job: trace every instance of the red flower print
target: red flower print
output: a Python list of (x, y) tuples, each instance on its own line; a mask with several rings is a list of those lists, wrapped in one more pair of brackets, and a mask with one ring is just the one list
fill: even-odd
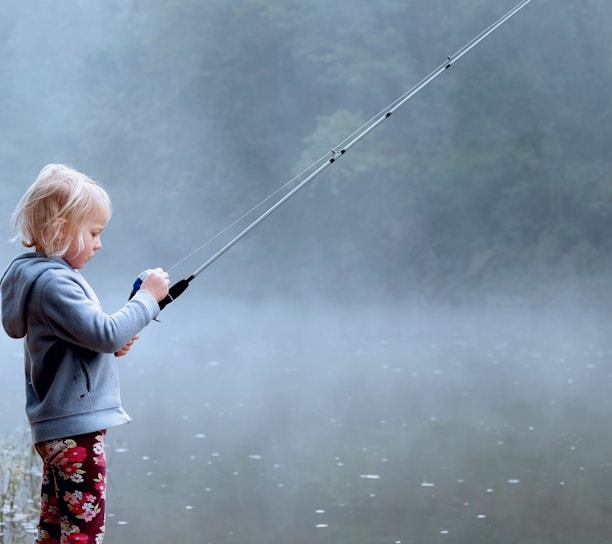
[(79, 517), (87, 522), (91, 522), (98, 514), (100, 510), (98, 506), (90, 503), (83, 504), (83, 510)]
[(44, 530), (39, 530), (38, 537), (36, 541), (36, 542), (40, 542), (40, 544), (57, 544), (57, 539), (53, 538), (50, 537), (48, 532)]
[(89, 493), (85, 493), (83, 496), (83, 500), (86, 502), (90, 503), (94, 503), (96, 501), (96, 497), (93, 495)]
[(98, 473), (98, 477), (93, 479), (95, 483), (95, 488), (98, 492), (99, 493), (101, 498), (105, 500), (106, 494), (106, 482), (104, 477), (102, 474)]
[(44, 461), (41, 497), (41, 516), (36, 542), (40, 544), (58, 544), (61, 530), (61, 544), (101, 544), (104, 536), (105, 484), (105, 470), (102, 464), (105, 458), (103, 433), (99, 432), (72, 438), (68, 438), (37, 444), (36, 448)]
[(66, 492), (64, 496), (64, 500), (67, 504), (72, 505), (76, 505), (81, 503), (82, 501), (83, 496), (81, 491), (75, 491), (75, 493), (71, 493), (67, 491)]
[(69, 462), (76, 462), (78, 463), (83, 461), (87, 457), (87, 453), (84, 447), (77, 446), (72, 448), (71, 448), (64, 453), (64, 458)]
[(82, 470), (83, 463), (75, 462), (67, 463), (69, 462), (63, 462), (59, 467), (58, 473), (66, 480), (70, 479), (74, 482), (78, 483), (83, 482), (84, 478), (83, 477), (86, 471)]
[(41, 494), (41, 518), (48, 523), (59, 523), (59, 510), (58, 501), (57, 497), (51, 496), (47, 494)]
[(99, 456), (101, 457), (95, 456), (93, 458), (94, 462), (97, 466), (104, 467), (106, 466), (106, 463), (105, 456)]
[(62, 542), (66, 542), (66, 544), (79, 544), (81, 543), (88, 544), (89, 539), (87, 535), (85, 534), (78, 533), (74, 533), (65, 537), (61, 537), (63, 538)]
[(101, 508), (96, 502), (96, 497), (89, 493), (83, 493), (80, 491), (75, 491), (74, 493), (66, 492), (64, 496), (64, 500), (68, 507), (69, 511), (75, 515), (79, 519), (83, 519), (89, 522), (101, 512)]

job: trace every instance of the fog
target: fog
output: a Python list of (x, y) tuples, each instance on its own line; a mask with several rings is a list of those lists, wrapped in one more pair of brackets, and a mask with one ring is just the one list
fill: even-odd
[[(222, 256), (148, 327), (121, 365), (122, 399), (134, 422), (109, 431), (108, 542), (296, 543), (600, 543), (609, 542), (610, 408), (610, 217), (610, 10), (605, 2), (535, 0)], [(332, 148), (516, 4), (505, 0), (461, 2), (434, 0), (330, 3), (248, 0), (240, 3), (142, 0), (91, 2), (68, 0), (57, 5), (35, 0), (27, 3), (5, 2), (0, 34), (2, 210), (7, 240), (11, 209), (44, 164), (64, 161), (101, 182), (111, 195), (115, 212), (103, 235), (104, 246), (84, 271), (109, 313), (123, 304), (139, 271), (156, 265), (171, 269), (172, 280), (185, 278), (274, 201), (269, 201), (225, 233), (227, 227)], [(0, 399), (0, 437), (17, 442), (26, 430), (21, 343), (2, 336), (3, 384)], [(2, 529), (1, 544), (29, 543), (24, 519)], [(0, 248), (5, 263), (22, 249), (7, 241)]]

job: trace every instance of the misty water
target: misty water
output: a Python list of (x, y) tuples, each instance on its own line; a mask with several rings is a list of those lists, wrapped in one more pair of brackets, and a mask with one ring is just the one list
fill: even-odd
[[(185, 299), (164, 311), (161, 323), (152, 323), (122, 365), (123, 403), (135, 422), (109, 431), (108, 541), (137, 543), (198, 542), (209, 544), (282, 543), (466, 543), (607, 542), (611, 528), (609, 483), (612, 440), (606, 430), (609, 426), (612, 345), (605, 312), (565, 307), (447, 307), (423, 304), (345, 309), (318, 304), (262, 303), (254, 306), (231, 300), (205, 300), (200, 307)], [(4, 363), (3, 376), (14, 390), (22, 390), (20, 343), (3, 340), (3, 352), (14, 354)], [(2, 431), (16, 433), (22, 410), (21, 401), (4, 398), (0, 402)], [(19, 537), (15, 526), (11, 543), (30, 542)]]

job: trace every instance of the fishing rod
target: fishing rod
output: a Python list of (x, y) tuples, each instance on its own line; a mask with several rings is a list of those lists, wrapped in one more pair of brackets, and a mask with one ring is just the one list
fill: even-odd
[[(448, 56), (439, 66), (395, 101), (369, 120), (346, 139), (320, 159), (305, 169), (303, 173), (307, 172), (323, 161), (320, 165), (293, 188), (228, 242), (190, 275), (171, 286), (168, 295), (159, 304), (161, 310), (176, 299), (188, 288), (190, 283), (256, 227), (320, 174), (348, 152), (353, 147), (387, 119), (398, 109), (448, 69), (456, 62), (526, 6), (532, 0), (522, 0), (502, 17), (471, 40), (452, 55)], [(217, 235), (177, 263), (181, 263), (240, 221), (250, 213), (249, 211)], [(130, 298), (136, 293), (148, 272), (144, 272), (135, 280)], [(252, 211), (268, 200), (301, 176), (301, 174), (291, 180), (251, 210)]]

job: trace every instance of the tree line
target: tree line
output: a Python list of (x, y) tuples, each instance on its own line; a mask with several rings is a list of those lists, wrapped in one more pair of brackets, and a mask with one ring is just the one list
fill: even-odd
[[(133, 197), (118, 199), (118, 224), (149, 231), (152, 214), (167, 218), (155, 239), (179, 257), (196, 244), (186, 233), (217, 232), (348, 135), (510, 8), (514, 3), (477, 1), (451, 4), (440, 0), (328, 3), (317, 0), (180, 1), (136, 0), (92, 6), (75, 0), (57, 18), (50, 42), (40, 0), (4, 19), (2, 76), (6, 83), (3, 100), (18, 105), (0, 114), (12, 137), (6, 139), (0, 160), (15, 162), (24, 172), (32, 157), (55, 153), (79, 165), (86, 164), (118, 194), (148, 196), (146, 213), (130, 215)], [(612, 59), (608, 33), (612, 13), (598, 1), (542, 2), (529, 5), (401, 110), (313, 184), (252, 241), (236, 250), (236, 261), (247, 266), (252, 279), (273, 278), (284, 285), (319, 279), (331, 290), (356, 278), (394, 296), (411, 292), (448, 293), (499, 286), (518, 291), (558, 280), (562, 286), (606, 287), (611, 219), (610, 136)], [(31, 131), (37, 132), (34, 150), (18, 143), (32, 140)]]

